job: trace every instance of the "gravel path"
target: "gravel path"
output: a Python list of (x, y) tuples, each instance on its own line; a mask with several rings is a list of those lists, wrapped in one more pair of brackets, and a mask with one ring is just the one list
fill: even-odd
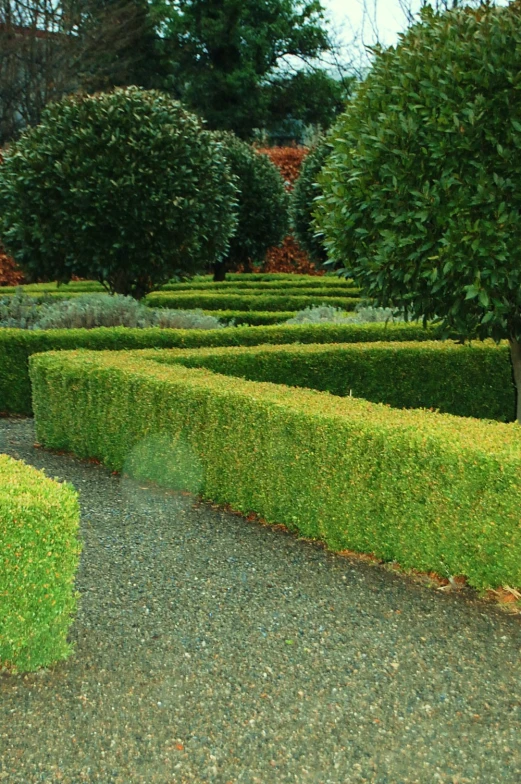
[(319, 547), (181, 495), (139, 488), (97, 465), (35, 449), (32, 420), (0, 420), (0, 451), (23, 459), (52, 475), (73, 482), (81, 493), (84, 551), (76, 583), (81, 593), (80, 611), (70, 633), (77, 650), (70, 660), (36, 674), (0, 677), (0, 780), (10, 784), (102, 782), (106, 784), (183, 784), (187, 782), (225, 784), (348, 784), (367, 781), (382, 784), (492, 784), (521, 783), (520, 620), (476, 599), (470, 592), (457, 595), (437, 592), (383, 569), (328, 553)]

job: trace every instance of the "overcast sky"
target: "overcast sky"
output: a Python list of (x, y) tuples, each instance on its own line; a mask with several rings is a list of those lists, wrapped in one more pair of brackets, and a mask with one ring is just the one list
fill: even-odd
[[(406, 20), (404, 14), (400, 8), (399, 0), (375, 0), (345, 0), (321, 0), (323, 6), (327, 11), (333, 27), (341, 32), (344, 40), (350, 41), (363, 29), (364, 38), (369, 42), (373, 42), (374, 36), (373, 28), (376, 23), (382, 43), (389, 44), (396, 43), (398, 33), (406, 28)], [(419, 8), (421, 4), (420, 0), (412, 0), (411, 4), (415, 8)], [(364, 13), (364, 6), (369, 13)]]
[[(406, 16), (400, 7), (400, 0), (320, 0), (331, 22), (331, 30), (337, 31), (346, 47), (356, 39), (362, 46), (376, 43), (378, 37), (381, 43), (385, 45), (391, 45), (396, 43), (398, 39), (398, 33), (405, 31), (408, 25)], [(418, 11), (422, 5), (421, 0), (406, 0), (405, 4), (414, 12)], [(508, 0), (497, 0), (498, 5), (508, 5)], [(343, 57), (351, 59), (346, 52)]]

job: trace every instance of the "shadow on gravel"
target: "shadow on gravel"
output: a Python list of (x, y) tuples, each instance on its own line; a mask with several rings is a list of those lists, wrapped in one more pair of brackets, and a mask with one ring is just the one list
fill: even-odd
[(73, 657), (48, 671), (0, 678), (0, 780), (12, 784), (101, 782), (105, 784), (281, 784), (420, 783), (520, 784), (521, 778), (520, 620), (474, 599), (436, 592), (381, 569), (332, 554), (319, 547), (196, 501), (193, 497), (151, 489), (110, 474), (105, 468), (35, 448), (32, 420), (0, 420), (0, 450), (74, 483), (81, 495), (84, 549), (76, 584), (81, 594), (80, 609), (70, 635), (76, 646)]

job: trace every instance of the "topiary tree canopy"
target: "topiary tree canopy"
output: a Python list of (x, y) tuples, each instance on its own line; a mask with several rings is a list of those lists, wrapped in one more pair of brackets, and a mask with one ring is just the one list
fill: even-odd
[(462, 8), (439, 14), (427, 8), (394, 48), (378, 53), (371, 71), (335, 129), (334, 149), (321, 179), (322, 191), (317, 214), (318, 229), (323, 231), (332, 266), (344, 267), (376, 304), (404, 309), (410, 317), (439, 318), (466, 338), (509, 339), (518, 396), (518, 419), (521, 423), (521, 49), (521, 6), (516, 2), (507, 7)]
[(41, 124), (27, 131), (6, 153), (0, 169), (0, 235), (6, 247), (24, 271), (32, 277), (68, 282), (72, 275), (100, 280), (110, 291), (140, 298), (153, 288), (169, 280), (176, 272), (193, 273), (224, 256), (236, 223), (235, 208), (236, 186), (220, 146), (202, 127), (198, 119), (165, 94), (132, 87), (89, 96), (73, 96), (51, 106), (44, 114)]
[(262, 262), (268, 248), (279, 244), (285, 236), (288, 226), (288, 198), (282, 177), (278, 169), (266, 155), (258, 152), (250, 145), (242, 141), (231, 132), (215, 132), (211, 135), (220, 145), (239, 187), (237, 214), (238, 222), (236, 231), (230, 242), (227, 254), (214, 265), (214, 280), (224, 280), (226, 270), (243, 266), (248, 270), (253, 262)]
[(304, 161), (298, 178), (291, 193), (290, 208), (290, 214), (293, 232), (298, 241), (318, 268), (327, 261), (327, 255), (322, 239), (316, 236), (316, 230), (313, 220), (313, 214), (316, 208), (315, 200), (322, 192), (317, 180), (319, 174), (322, 169), (331, 150), (331, 144), (323, 137), (308, 154)]

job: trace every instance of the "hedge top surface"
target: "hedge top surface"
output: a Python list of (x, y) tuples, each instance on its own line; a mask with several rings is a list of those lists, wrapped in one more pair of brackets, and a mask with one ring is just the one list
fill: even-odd
[(507, 341), (497, 344), (493, 341), (478, 341), (468, 344), (463, 344), (448, 340), (427, 340), (422, 342), (412, 341), (387, 342), (383, 341), (366, 343), (362, 342), (348, 343), (337, 342), (324, 344), (320, 343), (261, 344), (249, 346), (227, 346), (175, 349), (145, 349), (132, 351), (132, 355), (137, 359), (145, 359), (163, 363), (177, 362), (179, 357), (194, 359), (214, 356), (219, 357), (247, 355), (251, 356), (276, 355), (293, 355), (304, 356), (334, 354), (345, 351), (351, 353), (356, 352), (362, 355), (369, 350), (380, 350), (401, 353), (405, 351), (434, 351), (438, 353), (459, 353), (463, 351), (480, 352), (488, 352), (491, 348), (495, 350), (508, 349)]
[(7, 496), (20, 502), (26, 500), (33, 501), (37, 496), (42, 495), (42, 489), (47, 488), (51, 488), (55, 489), (62, 486), (68, 487), (68, 485), (62, 485), (44, 475), (43, 472), (21, 461), (0, 453), (0, 476), (2, 488), (2, 500), (5, 500)]
[(109, 372), (129, 378), (141, 378), (151, 385), (177, 385), (203, 390), (207, 393), (217, 392), (240, 395), (266, 406), (280, 406), (294, 410), (304, 417), (317, 417), (322, 421), (335, 420), (339, 426), (363, 428), (370, 432), (376, 431), (387, 440), (392, 439), (394, 433), (408, 432), (410, 439), (422, 449), (439, 449), (456, 454), (468, 452), (488, 461), (495, 458), (510, 461), (515, 472), (515, 483), (518, 484), (521, 467), (521, 431), (517, 423), (510, 424), (460, 417), (418, 409), (399, 409), (353, 397), (343, 398), (323, 392), (264, 382), (253, 382), (220, 374), (204, 369), (162, 364), (154, 360), (153, 353), (145, 357), (138, 352), (105, 352), (72, 351), (68, 352), (49, 352), (31, 357), (30, 364), (32, 369), (63, 370), (73, 378), (75, 372), (92, 374)]

